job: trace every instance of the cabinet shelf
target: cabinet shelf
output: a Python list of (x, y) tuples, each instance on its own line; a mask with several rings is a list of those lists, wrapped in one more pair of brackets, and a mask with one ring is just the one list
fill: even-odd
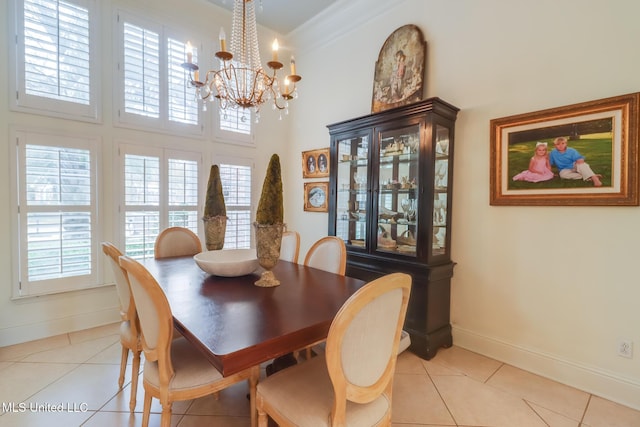
[(404, 271), (413, 277), (412, 293), (404, 329), (411, 333), (411, 349), (422, 358), (432, 358), (439, 347), (450, 346), (452, 342), (449, 315), (450, 284), (454, 263), (451, 259), (451, 178), (453, 171), (454, 128), (458, 109), (438, 98), (432, 98), (417, 103), (333, 124), (328, 126), (331, 139), (331, 151), (329, 215), (329, 234), (342, 238), (347, 246), (347, 275), (371, 280), (391, 272)]
[(416, 191), (418, 187), (412, 187), (410, 188), (382, 188), (378, 191), (382, 194), (409, 194)]
[(389, 220), (384, 220), (378, 219), (378, 224), (381, 225), (403, 226), (414, 227), (414, 228), (419, 224), (415, 221), (403, 222), (392, 222)]
[(361, 219), (351, 218), (352, 217), (345, 219), (341, 219), (338, 221), (351, 222), (362, 223), (366, 223), (366, 219)]
[(339, 193), (354, 194), (367, 194), (368, 192), (368, 190), (364, 189), (339, 189), (338, 191)]
[(418, 161), (418, 153), (400, 153), (402, 154), (387, 155), (381, 156), (379, 161), (382, 164), (397, 162), (407, 163), (416, 162)]

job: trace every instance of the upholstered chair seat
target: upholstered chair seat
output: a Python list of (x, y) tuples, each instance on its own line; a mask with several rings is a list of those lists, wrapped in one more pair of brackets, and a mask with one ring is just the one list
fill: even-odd
[[(304, 426), (329, 426), (329, 413), (334, 397), (332, 385), (328, 372), (325, 356), (321, 355), (286, 369), (287, 375), (279, 381), (265, 381), (260, 383), (260, 394), (268, 395), (270, 404), (278, 409), (279, 414), (287, 419), (287, 425)], [(391, 400), (385, 395), (381, 395), (371, 402), (364, 404), (347, 402), (346, 415), (346, 425), (350, 427), (369, 427), (379, 425), (391, 409)], [(271, 378), (276, 379), (280, 373), (276, 373)], [(296, 396), (295, 400), (290, 398)]]

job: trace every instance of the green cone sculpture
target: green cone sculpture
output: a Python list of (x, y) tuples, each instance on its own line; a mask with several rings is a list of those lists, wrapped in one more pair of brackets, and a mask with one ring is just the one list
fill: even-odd
[(226, 212), (226, 208), (220, 176), (219, 165), (212, 165), (210, 170), (209, 181), (208, 181), (203, 219), (205, 231), (205, 242), (208, 250), (218, 250), (223, 248), (226, 229), (226, 223), (227, 219)]
[(278, 154), (273, 154), (269, 163), (258, 206), (255, 224), (257, 257), (260, 264), (265, 270), (259, 280), (254, 283), (258, 286), (265, 287), (276, 286), (280, 284), (271, 270), (277, 263), (279, 258), (282, 234), (284, 228), (283, 217), (284, 213), (283, 200), (283, 194), (280, 163)]
[(271, 225), (283, 223), (283, 193), (281, 175), (281, 168), (278, 154), (273, 154), (269, 163), (265, 179), (263, 183), (262, 191), (258, 206), (256, 217), (257, 224)]

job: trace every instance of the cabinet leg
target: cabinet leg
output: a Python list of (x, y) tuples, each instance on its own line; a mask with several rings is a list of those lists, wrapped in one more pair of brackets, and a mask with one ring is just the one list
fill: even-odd
[(410, 333), (411, 339), (410, 351), (422, 358), (426, 360), (432, 359), (436, 354), (439, 348), (446, 348), (451, 347), (453, 343), (452, 341), (451, 326), (449, 325), (427, 334), (417, 331), (408, 329), (407, 331)]

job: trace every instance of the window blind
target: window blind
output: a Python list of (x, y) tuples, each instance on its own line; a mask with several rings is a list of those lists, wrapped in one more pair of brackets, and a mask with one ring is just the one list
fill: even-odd
[[(20, 153), (24, 171), (21, 177), (23, 191), (21, 197), (23, 207), (20, 211), (21, 257), (21, 293), (25, 295), (48, 293), (92, 285), (91, 279), (81, 280), (78, 276), (90, 276), (95, 278), (92, 230), (95, 221), (92, 205), (95, 173), (92, 169), (93, 158), (90, 150), (52, 145), (43, 145), (26, 143)], [(68, 278), (78, 277), (74, 282)]]
[[(224, 109), (218, 108), (219, 116), (220, 130), (233, 132), (246, 135), (251, 135), (251, 121), (252, 113), (250, 109), (240, 108), (230, 108)], [(236, 80), (232, 78), (233, 86), (245, 86), (250, 85), (249, 75), (239, 71), (237, 75), (235, 74), (231, 77), (235, 77), (238, 75), (241, 77), (247, 77), (243, 85), (242, 83), (242, 79)], [(237, 67), (242, 67), (242, 65), (232, 60), (233, 65)], [(224, 62), (220, 61), (220, 70), (224, 66)]]
[(24, 0), (24, 82), (26, 94), (67, 101), (89, 106), (91, 99), (89, 10), (70, 1), (54, 0)]
[(125, 154), (124, 165), (125, 225), (125, 251), (127, 255), (137, 259), (152, 257), (156, 238), (159, 232), (160, 222), (160, 161), (159, 157)]
[(124, 102), (125, 112), (149, 117), (158, 118), (160, 114), (160, 44), (159, 33), (125, 22), (124, 29)]
[(138, 259), (154, 257), (155, 240), (161, 229), (173, 226), (186, 227), (198, 235), (199, 221), (199, 174), (201, 159), (201, 153), (151, 148), (139, 146), (121, 145), (120, 149), (124, 154), (122, 166), (124, 187), (123, 196), (124, 207), (123, 211), (125, 251), (128, 255)]
[[(198, 103), (195, 96), (195, 89), (187, 84), (188, 73), (182, 68), (181, 64), (185, 62), (187, 48), (186, 44), (177, 40), (169, 38), (167, 43), (168, 65), (168, 117), (170, 121), (198, 125)], [(197, 49), (192, 49), (193, 61), (197, 64)]]
[(225, 249), (248, 248), (251, 246), (251, 234), (252, 230), (251, 217), (251, 168), (246, 166), (227, 164), (220, 164), (220, 175), (228, 218), (225, 236)]
[(168, 158), (168, 194), (169, 216), (169, 226), (178, 226), (191, 229), (194, 233), (198, 234), (198, 161), (175, 159)]

